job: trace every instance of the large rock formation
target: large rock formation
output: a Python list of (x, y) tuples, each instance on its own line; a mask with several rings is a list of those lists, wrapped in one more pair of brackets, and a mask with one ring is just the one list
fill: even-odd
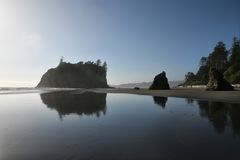
[(149, 89), (154, 90), (166, 90), (170, 89), (168, 82), (168, 79), (167, 79), (165, 71), (164, 71), (156, 76), (155, 77), (153, 82)]
[(209, 82), (208, 82), (206, 90), (212, 90), (227, 91), (232, 90), (234, 89), (232, 85), (227, 81), (223, 78), (223, 74), (220, 73), (217, 69), (213, 68), (212, 67), (209, 71)]
[(59, 65), (55, 68), (49, 69), (42, 77), (37, 87), (44, 87), (65, 88), (104, 88), (108, 87), (107, 83), (106, 74), (106, 63), (102, 66), (98, 64), (91, 62), (85, 62), (87, 63), (80, 62), (76, 64), (66, 63), (61, 60)]

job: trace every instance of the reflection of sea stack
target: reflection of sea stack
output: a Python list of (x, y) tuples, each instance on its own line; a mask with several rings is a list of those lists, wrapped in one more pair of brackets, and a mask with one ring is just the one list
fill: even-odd
[(207, 85), (207, 90), (218, 90), (227, 91), (232, 90), (234, 89), (229, 82), (228, 82), (224, 79), (222, 74), (216, 69), (215, 68), (211, 68), (209, 72), (209, 81)]
[(48, 108), (50, 108), (54, 109), (59, 113), (60, 117), (71, 114), (84, 115), (82, 114), (89, 115), (93, 115), (100, 116), (101, 111), (104, 115), (106, 111), (106, 94), (104, 93), (100, 93), (86, 92), (81, 94), (77, 94), (72, 92), (61, 91), (63, 92), (56, 92), (46, 93), (40, 94), (43, 103), (47, 105)]
[(168, 79), (167, 79), (165, 71), (164, 71), (156, 76), (155, 77), (153, 82), (149, 89), (154, 90), (166, 90), (170, 89), (168, 82)]
[(49, 69), (42, 77), (37, 87), (45, 87), (66, 88), (108, 88), (106, 76), (107, 69), (106, 62), (104, 62), (102, 66), (100, 61), (99, 59), (100, 62), (97, 61), (96, 63), (92, 62), (84, 62), (86, 63), (81, 62), (74, 64), (63, 62), (63, 59), (61, 59), (59, 65), (55, 68)]
[(213, 125), (217, 132), (222, 133), (224, 132), (227, 126), (230, 126), (233, 131), (234, 134), (239, 135), (240, 135), (240, 109), (239, 104), (218, 102), (208, 101), (197, 101), (197, 103), (199, 106), (200, 111), (200, 115), (203, 117), (206, 117)]
[(162, 107), (163, 108), (165, 108), (168, 98), (166, 97), (159, 97), (153, 96), (153, 99), (155, 103), (156, 104)]

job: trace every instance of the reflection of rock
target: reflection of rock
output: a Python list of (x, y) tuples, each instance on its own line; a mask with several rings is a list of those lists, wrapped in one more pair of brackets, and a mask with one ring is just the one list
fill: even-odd
[(165, 108), (168, 98), (166, 97), (159, 97), (153, 96), (153, 99), (155, 103), (156, 104), (162, 107), (163, 108)]
[(166, 76), (166, 74), (164, 71), (156, 76), (155, 77), (153, 82), (151, 86), (150, 85), (150, 89), (155, 90), (166, 90), (170, 89), (168, 82), (168, 80)]
[(225, 91), (229, 90), (233, 90), (233, 88), (230, 83), (226, 81), (223, 77), (223, 76), (217, 69), (213, 68), (211, 68), (209, 72), (209, 81), (207, 85), (207, 89), (205, 90), (225, 90)]
[(80, 94), (75, 94), (71, 92), (65, 92), (67, 91), (63, 92), (55, 92), (40, 94), (43, 103), (47, 105), (48, 108), (50, 108), (54, 109), (59, 113), (60, 117), (71, 114), (84, 115), (82, 114), (89, 115), (93, 115), (100, 116), (101, 111), (104, 115), (106, 111), (106, 94), (104, 93), (97, 93), (87, 92)]
[(195, 101), (194, 99), (189, 98), (185, 98), (185, 100), (189, 105), (193, 105)]
[(232, 129), (235, 134), (240, 134), (240, 109), (239, 104), (233, 104), (220, 102), (202, 101), (197, 101), (200, 109), (200, 114), (202, 117), (206, 117), (214, 126), (214, 127), (219, 133), (223, 133), (225, 129), (225, 127), (229, 124), (231, 124)]

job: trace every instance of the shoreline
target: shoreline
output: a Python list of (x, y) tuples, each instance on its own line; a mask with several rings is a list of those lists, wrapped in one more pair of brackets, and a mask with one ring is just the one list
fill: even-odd
[(240, 90), (228, 91), (205, 91), (204, 89), (194, 88), (176, 88), (168, 90), (159, 90), (139, 89), (139, 90), (124, 88), (126, 89), (123, 88), (119, 89), (90, 89), (87, 91), (91, 91), (99, 93), (112, 93), (129, 94), (146, 95), (163, 97), (167, 97), (186, 98), (202, 100), (213, 101), (222, 102), (235, 103), (239, 103), (240, 105)]
[(95, 88), (91, 89), (77, 88), (18, 88), (14, 89), (8, 89), (0, 90), (0, 95), (13, 94), (17, 94), (38, 93), (54, 92), (63, 91), (70, 91), (79, 94), (86, 92), (105, 93), (130, 94), (141, 95), (145, 95), (163, 97), (167, 97), (186, 98), (199, 100), (212, 101), (221, 102), (236, 103), (240, 104), (240, 89), (236, 89), (233, 91), (205, 91), (205, 89), (201, 88), (173, 88), (169, 90), (151, 90), (143, 88), (138, 90), (137, 89), (125, 88)]

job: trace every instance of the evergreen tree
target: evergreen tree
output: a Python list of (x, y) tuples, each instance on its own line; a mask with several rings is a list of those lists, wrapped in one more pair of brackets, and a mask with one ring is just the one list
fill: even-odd
[(187, 81), (191, 81), (195, 79), (195, 76), (193, 72), (188, 72), (185, 76), (185, 80)]
[(232, 47), (230, 51), (230, 57), (228, 62), (228, 55), (229, 53), (226, 48), (224, 43), (220, 41), (217, 44), (214, 48), (212, 52), (213, 53), (210, 53), (208, 57), (203, 57), (200, 59), (198, 72), (197, 72), (195, 76), (192, 72), (190, 72), (185, 76), (186, 79), (185, 84), (187, 85), (191, 85), (195, 84), (198, 85), (203, 84), (207, 84), (209, 79), (209, 69), (211, 68), (215, 68), (222, 73), (224, 73), (225, 78), (230, 82), (233, 83), (240, 83), (240, 41), (236, 38), (234, 38)]
[(200, 68), (202, 66), (206, 66), (207, 62), (207, 57), (202, 57), (200, 60), (199, 64)]
[(237, 37), (234, 37), (233, 40), (233, 42), (230, 52), (229, 64), (231, 65), (235, 65), (240, 66), (240, 40), (237, 39)]
[(228, 66), (229, 66), (227, 70), (224, 72), (224, 76), (227, 80), (233, 84), (239, 84), (240, 82), (240, 40), (239, 40), (235, 37), (234, 37), (232, 46), (230, 50), (230, 54)]
[(99, 58), (96, 62), (96, 65), (99, 66), (101, 65), (101, 60)]
[(224, 43), (220, 41), (214, 48), (214, 50), (209, 56), (207, 62), (207, 66), (214, 68), (215, 68), (221, 72), (223, 73), (226, 69), (227, 65), (228, 53), (228, 51), (227, 51)]
[(106, 61), (104, 61), (103, 66), (104, 70), (107, 71), (107, 65)]

